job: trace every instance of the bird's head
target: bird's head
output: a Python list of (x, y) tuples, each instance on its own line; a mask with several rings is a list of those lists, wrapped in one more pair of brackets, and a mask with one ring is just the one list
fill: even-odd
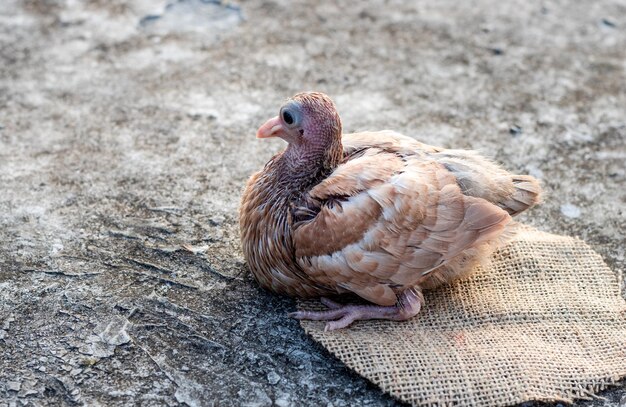
[(278, 116), (271, 118), (258, 129), (256, 138), (280, 137), (289, 143), (288, 150), (294, 151), (296, 157), (321, 157), (334, 159), (338, 154), (337, 150), (342, 151), (341, 142), (341, 122), (335, 106), (331, 99), (323, 93), (312, 92), (298, 93), (288, 100), (281, 108)]

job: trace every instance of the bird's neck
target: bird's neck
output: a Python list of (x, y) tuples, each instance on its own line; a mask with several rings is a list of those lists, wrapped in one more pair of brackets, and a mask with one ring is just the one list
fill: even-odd
[(340, 163), (343, 157), (343, 147), (340, 139), (329, 147), (323, 147), (309, 146), (307, 149), (300, 146), (290, 144), (278, 159), (277, 174), (288, 186), (301, 190), (310, 188), (328, 176), (329, 176)]

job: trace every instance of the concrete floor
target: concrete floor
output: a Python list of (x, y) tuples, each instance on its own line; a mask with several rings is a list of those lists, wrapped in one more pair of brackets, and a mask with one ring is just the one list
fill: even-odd
[[(0, 405), (244, 405), (396, 405), (395, 401), (347, 369), (305, 335), (297, 322), (286, 317), (295, 302), (260, 291), (247, 272), (238, 241), (237, 210), (240, 193), (247, 177), (284, 146), (280, 140), (255, 140), (255, 129), (277, 111), (283, 99), (301, 90), (323, 90), (336, 100), (346, 131), (393, 129), (438, 146), (478, 149), (515, 171), (540, 177), (546, 190), (545, 202), (522, 219), (548, 232), (577, 235), (592, 245), (616, 272), (625, 270), (626, 218), (626, 4), (622, 1), (402, 1), (342, 2), (342, 6), (306, 1), (242, 1), (226, 6), (198, 0), (160, 1), (136, 0), (3, 0), (0, 9), (0, 380)], [(576, 405), (616, 406), (626, 390), (622, 386), (602, 393), (605, 398)]]

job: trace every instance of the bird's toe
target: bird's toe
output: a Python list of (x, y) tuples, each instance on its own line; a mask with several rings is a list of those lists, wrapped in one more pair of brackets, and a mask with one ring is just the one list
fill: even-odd
[(305, 317), (306, 311), (294, 311), (296, 312), (291, 312), (287, 315), (290, 317), (296, 319), (305, 319)]
[(345, 315), (346, 311), (344, 308), (338, 308), (325, 311), (298, 311), (290, 313), (289, 316), (296, 319), (303, 320), (301, 319), (312, 320), (332, 320), (340, 318)]
[(360, 319), (358, 313), (353, 312), (349, 312), (342, 317), (340, 319), (328, 322), (325, 326), (324, 332), (326, 332), (335, 330), (342, 329), (352, 324), (355, 320)]

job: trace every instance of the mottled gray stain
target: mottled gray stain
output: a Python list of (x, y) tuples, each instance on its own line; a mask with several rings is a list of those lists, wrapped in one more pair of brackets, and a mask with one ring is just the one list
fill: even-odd
[(240, 7), (234, 4), (227, 4), (218, 0), (177, 0), (166, 4), (162, 12), (158, 14), (150, 14), (143, 17), (139, 20), (139, 25), (148, 32), (162, 34), (175, 33), (196, 32), (201, 33), (212, 32), (217, 33), (227, 31), (231, 29), (244, 20), (243, 12)]

